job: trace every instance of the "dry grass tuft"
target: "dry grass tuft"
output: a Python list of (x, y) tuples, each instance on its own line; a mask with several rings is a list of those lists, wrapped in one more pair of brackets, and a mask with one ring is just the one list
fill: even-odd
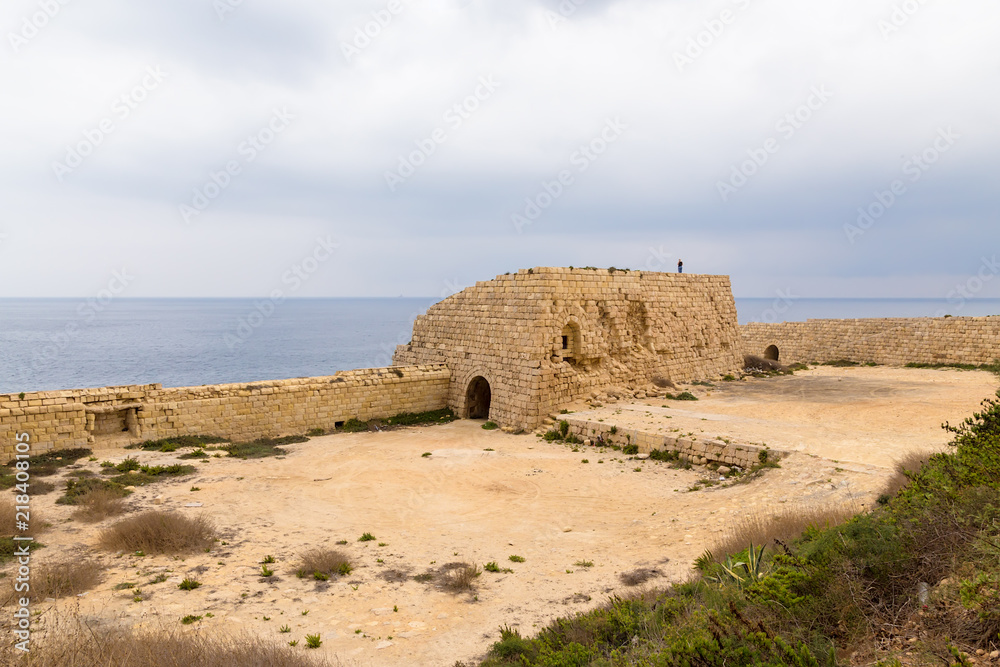
[[(23, 521), (24, 516), (18, 517), (14, 495), (3, 494), (0, 498), (0, 565), (6, 563), (16, 555), (20, 547), (25, 542), (18, 542), (13, 539), (14, 535), (35, 537), (45, 529), (48, 525), (39, 512), (31, 510), (26, 531), (17, 530), (17, 523), (19, 519)], [(36, 542), (31, 542), (28, 547), (36, 548), (40, 545)]]
[(676, 389), (676, 385), (667, 377), (663, 375), (654, 375), (652, 379), (652, 383), (659, 388), (667, 388)]
[(188, 667), (192, 665), (210, 665), (214, 667), (332, 667), (333, 663), (324, 658), (289, 650), (289, 646), (271, 642), (251, 634), (231, 635), (214, 633), (210, 636), (182, 632), (178, 629), (140, 630), (117, 627), (90, 626), (77, 619), (62, 623), (54, 622), (42, 637), (38, 631), (33, 634), (30, 653), (25, 654), (13, 647), (13, 642), (4, 642), (0, 648), (0, 664), (16, 667), (69, 667), (125, 665), (129, 667)]
[[(3, 494), (0, 498), (0, 536), (8, 537), (16, 533), (14, 529), (18, 520), (15, 500), (15, 496)], [(48, 525), (44, 521), (41, 514), (36, 511), (32, 508), (28, 522), (29, 528), (27, 531), (17, 531), (16, 534), (21, 535), (35, 536), (39, 533)]]
[(785, 543), (798, 537), (810, 526), (821, 528), (832, 527), (843, 523), (858, 513), (859, 509), (852, 504), (841, 505), (800, 510), (785, 510), (773, 515), (754, 512), (746, 515), (735, 521), (730, 527), (724, 537), (708, 551), (718, 560), (746, 549), (751, 545), (774, 547), (776, 539)]
[(751, 372), (778, 372), (786, 370), (785, 366), (776, 361), (760, 357), (756, 355), (746, 355), (744, 358), (744, 370)]
[(347, 575), (354, 569), (348, 557), (341, 551), (325, 548), (317, 548), (306, 552), (300, 557), (299, 565), (296, 569), (296, 574), (301, 577), (312, 575), (316, 573)]
[(454, 592), (459, 592), (470, 591), (474, 589), (478, 578), (482, 573), (481, 568), (475, 564), (465, 563), (453, 563), (447, 565), (442, 568), (443, 572), (441, 578), (441, 583), (445, 589)]
[(201, 551), (210, 547), (215, 539), (215, 529), (209, 520), (203, 516), (189, 518), (179, 514), (160, 511), (148, 511), (122, 520), (103, 531), (99, 538), (99, 547), (111, 551), (140, 551), (150, 554), (171, 554)]
[(96, 488), (79, 497), (77, 504), (78, 508), (72, 515), (74, 519), (92, 523), (123, 514), (126, 510), (126, 505), (119, 493), (103, 488)]
[[(98, 562), (88, 559), (55, 563), (35, 562), (31, 569), (30, 582), (30, 596), (32, 600), (39, 601), (49, 598), (60, 598), (78, 595), (89, 590), (101, 582), (103, 578), (103, 567)], [(11, 580), (12, 586), (15, 580)]]
[(650, 568), (638, 568), (631, 571), (620, 573), (619, 578), (624, 585), (631, 586), (636, 586), (644, 583), (650, 579), (657, 577), (662, 576), (658, 570)]
[(932, 454), (913, 451), (908, 453), (895, 463), (893, 476), (887, 481), (885, 486), (879, 495), (880, 499), (887, 499), (893, 497), (903, 488), (908, 485), (910, 480), (908, 474), (917, 472), (930, 458)]

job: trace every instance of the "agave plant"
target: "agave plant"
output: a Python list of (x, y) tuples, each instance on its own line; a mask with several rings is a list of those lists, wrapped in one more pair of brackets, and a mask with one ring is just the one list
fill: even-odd
[(764, 546), (757, 548), (751, 543), (747, 551), (747, 557), (745, 561), (733, 561), (732, 557), (728, 555), (725, 563), (718, 563), (719, 569), (717, 574), (704, 577), (708, 580), (720, 584), (736, 583), (740, 588), (762, 579), (766, 573), (763, 567)]

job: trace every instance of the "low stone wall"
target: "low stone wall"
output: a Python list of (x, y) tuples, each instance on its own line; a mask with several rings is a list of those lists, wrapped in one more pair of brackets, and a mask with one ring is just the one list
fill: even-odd
[(752, 323), (740, 326), (740, 331), (745, 353), (763, 356), (772, 345), (776, 349), (779, 361), (786, 363), (817, 361), (821, 362), (845, 359), (854, 361), (903, 366), (909, 363), (986, 364), (1000, 358), (1000, 316), (985, 317), (913, 318), (833, 319), (768, 324)]
[(33, 453), (75, 447), (110, 448), (145, 440), (184, 435), (210, 435), (241, 440), (303, 433), (314, 428), (329, 430), (352, 418), (364, 420), (387, 417), (406, 412), (423, 412), (447, 407), (451, 373), (445, 366), (411, 366), (347, 371), (332, 376), (181, 388), (162, 388), (159, 384), (0, 395), (0, 460), (5, 461), (13, 456), (16, 434), (29, 433)]
[(597, 436), (602, 436), (605, 443), (622, 447), (629, 445), (637, 445), (640, 453), (647, 453), (653, 450), (678, 452), (680, 459), (696, 464), (715, 463), (738, 466), (745, 469), (749, 468), (760, 461), (761, 452), (767, 451), (769, 457), (781, 458), (787, 453), (755, 445), (739, 444), (712, 439), (702, 439), (694, 437), (682, 437), (646, 432), (641, 430), (617, 427), (614, 434), (610, 433), (612, 425), (607, 423), (573, 418), (566, 415), (565, 419), (569, 424), (569, 432), (582, 439), (596, 440)]

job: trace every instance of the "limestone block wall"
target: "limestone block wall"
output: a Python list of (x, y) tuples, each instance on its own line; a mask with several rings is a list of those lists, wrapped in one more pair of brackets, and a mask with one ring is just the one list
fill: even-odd
[(0, 395), (0, 459), (7, 461), (13, 454), (16, 434), (26, 432), (30, 435), (33, 453), (73, 447), (114, 447), (138, 441), (182, 435), (212, 435), (240, 440), (302, 433), (313, 428), (331, 429), (350, 418), (365, 420), (392, 416), (404, 412), (422, 412), (447, 407), (451, 372), (444, 366), (416, 366), (347, 371), (324, 377), (180, 388), (164, 388), (159, 384), (79, 390)]
[[(37, 453), (57, 449), (89, 447), (90, 433), (97, 425), (100, 417), (108, 413), (107, 405), (134, 406), (149, 392), (159, 389), (160, 385), (153, 384), (90, 389), (40, 392), (20, 394), (0, 394), (0, 461), (6, 462), (13, 456), (16, 434), (29, 433), (32, 452)], [(120, 431), (125, 428), (126, 415), (122, 414)], [(123, 407), (119, 412), (124, 413), (131, 409)]]
[(411, 343), (396, 348), (395, 364), (445, 364), (453, 371), (449, 402), (453, 409), (465, 416), (470, 382), (480, 376), (488, 380), (492, 393), (489, 417), (504, 426), (533, 429), (551, 410), (609, 386), (646, 388), (656, 375), (679, 381), (713, 377), (739, 369), (742, 362), (742, 350), (729, 278), (716, 276), (584, 268), (539, 267), (483, 281), (436, 304), (416, 320)]
[(611, 434), (611, 424), (566, 416), (566, 421), (570, 424), (569, 432), (584, 440), (588, 439), (595, 440), (599, 434), (606, 443), (620, 446), (637, 445), (640, 453), (648, 453), (654, 449), (677, 452), (682, 460), (689, 461), (694, 464), (717, 463), (737, 466), (746, 469), (759, 462), (761, 452), (766, 451), (771, 459), (784, 457), (785, 453), (756, 445), (741, 444), (712, 439), (701, 439), (694, 437), (678, 437), (670, 434), (652, 433), (636, 429), (616, 428), (616, 432)]
[(739, 327), (745, 353), (761, 355), (772, 345), (778, 349), (779, 361), (787, 363), (816, 361), (821, 362), (841, 359), (890, 365), (913, 363), (986, 364), (1000, 358), (1000, 316), (984, 317), (910, 318), (830, 319), (768, 324), (752, 323)]

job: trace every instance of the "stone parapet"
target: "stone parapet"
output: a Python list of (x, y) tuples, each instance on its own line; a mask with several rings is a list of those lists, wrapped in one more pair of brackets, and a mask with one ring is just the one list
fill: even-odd
[(769, 323), (750, 323), (739, 327), (745, 353), (763, 356), (771, 349), (782, 363), (845, 360), (900, 366), (912, 363), (941, 364), (988, 364), (1000, 358), (1000, 316), (985, 317), (830, 319), (814, 319), (803, 322)]
[(679, 436), (645, 431), (633, 428), (620, 428), (604, 422), (574, 418), (567, 416), (563, 418), (569, 425), (569, 432), (581, 439), (595, 441), (600, 437), (606, 444), (622, 447), (637, 445), (639, 453), (648, 453), (654, 449), (667, 452), (676, 452), (681, 460), (697, 464), (715, 463), (748, 469), (761, 461), (763, 451), (770, 460), (782, 459), (788, 453), (756, 445), (736, 443), (713, 439), (704, 439), (693, 436)]
[(0, 456), (4, 461), (12, 457), (17, 433), (29, 433), (33, 453), (76, 447), (108, 448), (141, 441), (184, 435), (208, 435), (241, 440), (303, 433), (314, 428), (329, 430), (351, 418), (365, 420), (388, 417), (405, 412), (422, 412), (446, 408), (451, 374), (447, 367), (438, 365), (352, 370), (330, 376), (247, 383), (164, 388), (159, 384), (0, 395)]

